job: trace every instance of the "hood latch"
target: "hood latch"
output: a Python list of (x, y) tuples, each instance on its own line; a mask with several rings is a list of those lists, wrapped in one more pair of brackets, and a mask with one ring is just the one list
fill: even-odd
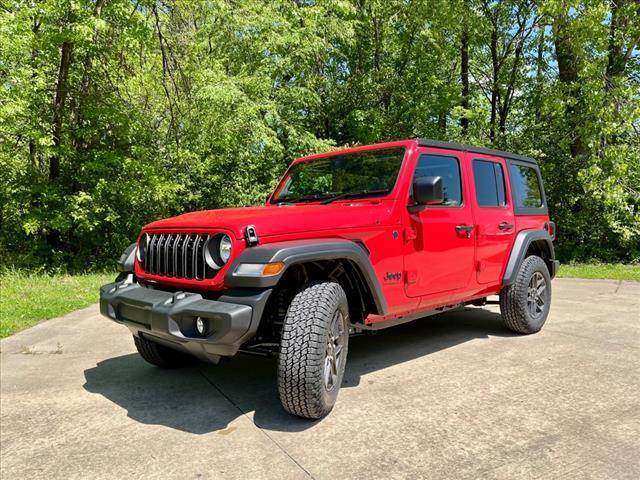
[(249, 247), (257, 245), (259, 242), (259, 240), (256, 229), (254, 225), (248, 225), (245, 229), (245, 240), (247, 244)]

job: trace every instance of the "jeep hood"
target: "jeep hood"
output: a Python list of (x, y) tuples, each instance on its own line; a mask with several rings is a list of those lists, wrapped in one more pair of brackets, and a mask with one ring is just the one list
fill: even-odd
[(315, 204), (302, 204), (281, 206), (271, 205), (255, 207), (233, 208), (193, 212), (170, 218), (153, 222), (144, 227), (145, 231), (153, 231), (171, 230), (188, 231), (192, 229), (222, 229), (232, 232), (237, 239), (244, 237), (244, 230), (247, 225), (255, 226), (259, 237), (315, 231), (343, 229), (387, 225), (391, 224), (391, 209), (393, 202), (377, 201), (361, 201), (363, 202), (339, 203), (325, 205)]

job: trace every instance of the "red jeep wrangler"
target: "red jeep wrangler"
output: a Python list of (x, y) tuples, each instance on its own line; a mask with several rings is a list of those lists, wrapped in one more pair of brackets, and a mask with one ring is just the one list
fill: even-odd
[(507, 328), (526, 335), (540, 330), (549, 314), (552, 280), (559, 267), (552, 244), (556, 227), (549, 219), (539, 168), (533, 159), (510, 153), (436, 141), (417, 139), (352, 148), (296, 159), (264, 206), (195, 212), (148, 224), (119, 260), (121, 273), (116, 282), (100, 288), (100, 313), (130, 328), (138, 351), (145, 360), (162, 368), (184, 365), (195, 357), (213, 362), (243, 352), (278, 354), (278, 392), (285, 410), (297, 416), (318, 419), (328, 414), (335, 403), (345, 370), (349, 334), (381, 329), (470, 304), (483, 306), (488, 295), (500, 294), (500, 308)]

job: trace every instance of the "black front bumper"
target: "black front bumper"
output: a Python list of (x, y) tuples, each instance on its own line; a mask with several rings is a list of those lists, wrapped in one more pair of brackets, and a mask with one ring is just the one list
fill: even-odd
[[(240, 346), (255, 335), (266, 303), (272, 290), (256, 290), (228, 291), (216, 300), (204, 299), (201, 294), (186, 292), (171, 292), (145, 287), (130, 279), (105, 285), (100, 289), (100, 310), (103, 315), (130, 328), (134, 335), (142, 336), (171, 348), (189, 353), (201, 359), (215, 362), (222, 356), (231, 356), (237, 353)], [(197, 317), (203, 318), (207, 326), (206, 332), (201, 336), (197, 331), (195, 325)]]

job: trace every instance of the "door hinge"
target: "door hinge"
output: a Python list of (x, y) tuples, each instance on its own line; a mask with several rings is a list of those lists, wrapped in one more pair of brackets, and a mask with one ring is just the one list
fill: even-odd
[(417, 233), (415, 229), (411, 227), (406, 227), (404, 230), (404, 236), (405, 242), (411, 241), (417, 238)]
[(408, 284), (412, 284), (417, 282), (418, 278), (418, 276), (417, 271), (413, 270), (409, 270), (405, 272), (405, 283)]

